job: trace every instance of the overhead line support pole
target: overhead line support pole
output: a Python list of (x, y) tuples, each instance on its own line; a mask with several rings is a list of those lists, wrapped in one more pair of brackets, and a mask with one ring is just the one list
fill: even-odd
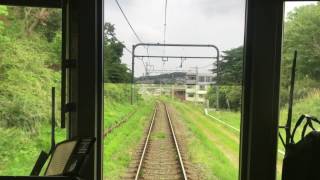
[[(217, 109), (219, 109), (219, 87), (218, 89), (219, 81), (219, 63), (220, 53), (218, 47), (214, 45), (208, 44), (168, 44), (162, 43), (164, 44), (156, 43), (139, 43), (137, 44), (132, 46), (132, 68), (131, 87), (131, 104), (133, 104), (134, 98), (134, 75), (135, 57), (139, 57), (142, 58), (146, 57), (157, 58), (166, 58), (179, 59), (183, 58), (204, 59), (216, 59), (217, 63), (216, 67), (217, 69), (216, 75), (217, 77), (216, 83), (217, 91)], [(161, 56), (139, 55), (135, 55), (135, 49), (140, 46), (144, 46), (163, 47), (203, 47), (214, 48), (216, 51), (216, 56), (210, 57), (184, 56)]]
[(135, 53), (136, 45), (133, 45), (132, 48), (132, 71), (131, 76), (132, 74), (131, 79), (131, 105), (133, 105), (134, 89), (134, 71), (135, 73), (134, 69), (135, 65), (134, 67), (135, 61)]

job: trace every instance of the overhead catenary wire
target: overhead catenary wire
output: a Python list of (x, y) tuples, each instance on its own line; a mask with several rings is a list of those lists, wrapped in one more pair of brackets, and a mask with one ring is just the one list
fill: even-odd
[(118, 0), (115, 0), (116, 3), (121, 12), (127, 23), (131, 29), (133, 33), (139, 42), (142, 43), (142, 41), (138, 34), (137, 34), (135, 30), (131, 24), (127, 16), (123, 10)]
[(169, 1), (165, 0), (165, 4), (164, 15), (164, 33), (163, 31), (164, 35), (163, 33), (164, 37), (162, 38), (164, 38), (163, 41), (164, 44), (166, 44), (166, 38), (167, 24), (167, 12), (168, 2)]
[[(115, 0), (115, 1), (123, 16), (129, 26), (132, 31), (134, 35), (140, 43), (143, 43), (141, 39), (133, 27), (124, 11), (120, 4), (118, 0)], [(144, 58), (140, 58), (140, 59), (142, 62), (144, 66), (146, 73), (148, 73), (147, 71), (147, 67), (143, 59)], [(125, 46), (124, 45), (125, 50), (129, 52), (131, 55), (132, 53), (132, 51), (130, 50)], [(149, 55), (149, 51), (150, 50), (146, 49), (147, 50), (147, 54)]]
[[(147, 72), (147, 66), (145, 62), (144, 63), (143, 58), (138, 57), (138, 60), (139, 58), (142, 62), (146, 72)], [(132, 54), (132, 51), (129, 49), (124, 45), (124, 50), (125, 50), (130, 54)], [(118, 42), (122, 42), (116, 37), (114, 37), (116, 41), (117, 40)]]
[[(138, 56), (138, 59), (140, 59), (142, 62), (145, 69), (146, 73), (148, 73), (148, 69), (146, 64), (143, 59), (144, 58), (140, 58)], [(132, 54), (132, 51), (130, 50), (125, 46), (124, 45), (124, 49), (130, 54)]]
[[(164, 9), (164, 22), (163, 37), (163, 44), (166, 44), (166, 40), (167, 28), (167, 12), (168, 4), (168, 0), (165, 0)], [(166, 53), (166, 47), (163, 47), (163, 55), (167, 54)], [(164, 66), (164, 62), (167, 60), (163, 59), (162, 62), (163, 60), (163, 64)]]

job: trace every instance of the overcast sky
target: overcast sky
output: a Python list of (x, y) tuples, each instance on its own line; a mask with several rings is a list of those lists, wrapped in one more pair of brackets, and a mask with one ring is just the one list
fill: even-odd
[[(245, 12), (245, 0), (168, 0), (167, 17), (167, 28), (166, 43), (175, 43), (214, 44), (222, 51), (241, 46), (243, 44), (244, 36)], [(162, 43), (164, 38), (164, 4), (165, 0), (118, 0), (133, 27), (143, 42), (156, 43)], [(131, 30), (114, 0), (105, 0), (105, 21), (115, 25), (117, 38), (121, 41), (131, 50), (132, 45), (139, 42)], [(212, 66), (213, 59), (189, 60), (184, 61), (179, 59), (171, 60), (164, 63), (159, 59), (144, 59), (144, 63), (150, 63), (153, 67), (149, 67), (150, 71), (155, 73), (159, 70), (163, 70), (172, 71), (170, 70), (183, 71), (193, 69), (198, 66), (200, 72), (207, 72)], [(149, 48), (149, 55), (174, 55), (181, 56), (185, 55), (194, 56), (216, 56), (215, 50), (206, 48), (165, 48)], [(145, 73), (144, 67), (141, 60), (137, 60), (135, 76), (140, 76)], [(295, 7), (311, 3), (309, 2), (296, 2), (294, 3), (286, 3), (286, 12), (293, 10)], [(131, 69), (131, 55), (126, 50), (122, 60)], [(145, 48), (139, 48), (136, 53), (143, 54), (147, 53)]]

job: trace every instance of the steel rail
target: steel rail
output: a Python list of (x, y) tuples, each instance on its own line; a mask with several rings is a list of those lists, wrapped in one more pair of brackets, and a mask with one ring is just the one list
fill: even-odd
[(153, 126), (155, 118), (155, 116), (157, 112), (157, 106), (156, 104), (152, 119), (152, 121), (151, 121), (148, 133), (144, 146), (142, 154), (140, 160), (137, 172), (135, 176), (135, 180), (138, 180), (139, 176), (143, 163), (147, 149), (147, 148), (149, 141), (149, 140)]
[(179, 159), (179, 161), (182, 172), (184, 179), (185, 180), (189, 179), (187, 177), (187, 176), (183, 162), (182, 157), (180, 151), (179, 145), (178, 145), (176, 136), (174, 130), (172, 123), (167, 107), (165, 103), (163, 103), (165, 107), (167, 118), (169, 122), (171, 131), (175, 144), (176, 149)]

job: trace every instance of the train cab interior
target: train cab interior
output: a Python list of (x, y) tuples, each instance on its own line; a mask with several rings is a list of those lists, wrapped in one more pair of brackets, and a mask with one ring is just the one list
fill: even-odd
[[(61, 36), (62, 40), (61, 49), (62, 60), (61, 67), (61, 100), (61, 123), (55, 125), (65, 127), (67, 141), (53, 146), (51, 160), (45, 174), (41, 176), (1, 176), (0, 180), (49, 179), (66, 179), (102, 180), (104, 176), (103, 150), (104, 126), (103, 122), (104, 112), (103, 97), (104, 93), (103, 78), (103, 60), (104, 50), (103, 46), (104, 32), (104, 0), (0, 0), (0, 5), (51, 8), (55, 8), (61, 11), (62, 25)], [(245, 27), (242, 100), (241, 115), (241, 124), (238, 179), (245, 180), (269, 180), (276, 179), (277, 152), (279, 131), (278, 127), (279, 121), (279, 103), (280, 73), (282, 46), (284, 10), (284, 3), (292, 0), (245, 0)], [(71, 163), (72, 157), (81, 164), (81, 168)], [(215, 0), (209, 2), (214, 4)], [(24, 163), (22, 159), (20, 163)], [(42, 171), (38, 169), (34, 171)]]

